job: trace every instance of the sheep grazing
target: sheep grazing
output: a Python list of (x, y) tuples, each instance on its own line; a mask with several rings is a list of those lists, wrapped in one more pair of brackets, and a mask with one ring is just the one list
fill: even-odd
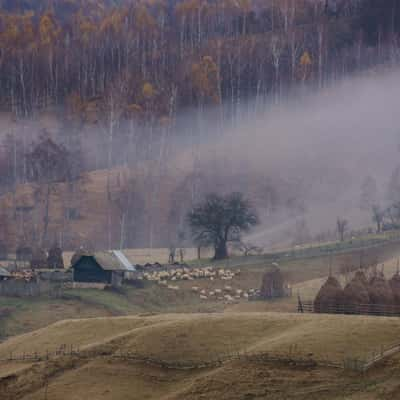
[(212, 281), (217, 278), (223, 280), (232, 280), (239, 271), (235, 272), (235, 273), (228, 269), (221, 269), (215, 270), (211, 267), (197, 268), (191, 269), (187, 267), (184, 267), (180, 269), (154, 270), (150, 272), (145, 270), (143, 274), (143, 279), (151, 281), (168, 280), (172, 281), (183, 280), (208, 279)]
[(234, 300), (234, 298), (230, 295), (226, 294), (228, 295), (224, 295), (224, 299), (228, 302), (233, 302)]
[(199, 287), (195, 286), (190, 289), (194, 292), (198, 292), (199, 291)]
[(205, 295), (200, 295), (200, 299), (205, 300), (207, 300), (209, 298)]

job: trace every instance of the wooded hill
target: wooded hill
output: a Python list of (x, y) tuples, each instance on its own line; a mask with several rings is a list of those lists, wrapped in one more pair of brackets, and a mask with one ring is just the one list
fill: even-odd
[[(173, 173), (176, 191), (169, 197), (173, 201), (158, 208), (166, 211), (162, 218), (182, 222), (183, 207), (177, 212), (171, 204), (192, 205), (203, 192), (196, 189), (198, 177), (205, 174), (197, 162), (199, 144), (205, 135), (212, 136), (235, 125), (246, 116), (250, 118), (267, 107), (269, 103), (278, 104), (299, 88), (323, 88), (348, 75), (386, 63), (397, 63), (400, 56), (400, 11), (396, 0), (228, 0), (144, 0), (140, 1), (64, 0), (0, 0), (0, 191), (10, 197), (19, 185), (41, 185), (40, 179), (34, 179), (30, 173), (26, 155), (31, 153), (39, 135), (51, 136), (54, 142), (64, 144), (74, 163), (75, 175), (101, 169), (108, 170), (125, 165), (134, 171), (146, 169), (147, 183), (156, 177), (161, 183), (168, 163), (177, 148), (183, 147), (186, 156), (190, 153), (194, 159), (191, 170), (178, 178)], [(160, 183), (142, 186), (141, 198), (158, 198)], [(10, 200), (11, 210), (4, 211), (16, 220), (17, 206)], [(210, 131), (206, 123), (211, 114), (216, 120), (216, 128)], [(265, 192), (264, 204), (271, 191), (268, 181), (260, 190)], [(294, 196), (286, 193), (278, 201), (289, 203)], [(113, 218), (108, 218), (107, 232), (115, 225)], [(166, 236), (160, 233), (158, 244), (167, 242)], [(252, 107), (243, 107), (249, 98), (255, 101)], [(21, 225), (11, 242), (25, 230)], [(111, 184), (108, 180), (103, 192), (108, 193)], [(107, 243), (119, 242), (118, 234)], [(184, 186), (185, 200), (178, 198)], [(213, 183), (202, 186), (215, 188), (215, 172)]]
[(198, 107), (228, 99), (232, 104), (232, 113), (243, 98), (273, 94), (279, 98), (288, 87), (300, 82), (313, 82), (321, 86), (350, 72), (383, 62), (392, 55), (388, 48), (397, 48), (400, 11), (395, 0), (382, 1), (362, 0), (356, 1), (336, 0), (268, 0), (225, 0), (127, 1), (118, 6), (112, 1), (28, 1), (6, 1), (1, 2), (0, 30), (1, 52), (0, 78), (1, 100), (4, 107), (11, 107), (18, 117), (27, 116), (36, 110), (54, 104), (67, 106), (76, 117), (85, 117), (85, 112), (90, 104), (102, 112), (111, 107), (118, 108), (118, 117), (134, 118), (160, 122), (160, 118), (171, 117), (182, 107)]

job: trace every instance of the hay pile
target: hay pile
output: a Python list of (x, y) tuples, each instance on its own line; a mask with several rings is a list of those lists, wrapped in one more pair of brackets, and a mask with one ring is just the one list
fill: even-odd
[(343, 294), (344, 305), (348, 307), (350, 306), (364, 304), (370, 304), (370, 299), (368, 289), (368, 281), (363, 271), (357, 271), (353, 279), (348, 283), (344, 289)]
[(321, 288), (318, 293), (314, 301), (314, 308), (315, 312), (320, 313), (335, 313), (339, 307), (343, 304), (344, 297), (344, 293), (342, 288), (338, 280), (334, 277), (330, 276)]
[(282, 273), (278, 267), (274, 266), (272, 269), (264, 274), (261, 288), (260, 292), (260, 296), (265, 299), (285, 297), (286, 295), (284, 280)]
[(392, 291), (394, 304), (399, 305), (400, 305), (400, 274), (398, 273), (397, 273), (390, 279), (389, 284), (390, 286)]
[(369, 283), (368, 290), (369, 295), (370, 299), (370, 304), (375, 304), (390, 305), (394, 304), (394, 298), (392, 289), (390, 285), (386, 280), (383, 275), (384, 274), (380, 274), (372, 277)]

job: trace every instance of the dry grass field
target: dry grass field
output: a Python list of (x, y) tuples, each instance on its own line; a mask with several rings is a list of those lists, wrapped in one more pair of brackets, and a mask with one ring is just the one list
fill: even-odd
[[(399, 398), (400, 389), (400, 356), (395, 355), (363, 375), (343, 370), (321, 366), (299, 366), (276, 362), (261, 362), (246, 358), (200, 369), (188, 370), (172, 369), (149, 363), (115, 358), (115, 354), (132, 352), (144, 358), (160, 359), (172, 363), (192, 362), (201, 363), (223, 358), (230, 354), (271, 352), (284, 355), (290, 353), (295, 357), (340, 363), (347, 358), (366, 358), (383, 346), (390, 346), (400, 340), (400, 319), (362, 316), (295, 314), (298, 293), (305, 299), (313, 298), (328, 275), (330, 263), (333, 273), (337, 274), (346, 256), (337, 256), (330, 260), (325, 257), (280, 262), (281, 270), (293, 286), (293, 297), (274, 301), (249, 301), (241, 299), (231, 304), (208, 299), (203, 301), (190, 288), (195, 285), (208, 291), (228, 285), (235, 289), (258, 288), (268, 264), (261, 258), (246, 263), (233, 259), (218, 266), (235, 269), (240, 268), (241, 272), (229, 281), (201, 279), (176, 282), (180, 290), (174, 291), (149, 282), (143, 288), (127, 287), (121, 292), (90, 290), (67, 290), (63, 298), (18, 299), (0, 298), (0, 305), (16, 310), (2, 324), (9, 338), (0, 344), (0, 359), (8, 358), (10, 354), (53, 352), (61, 347), (90, 351), (90, 358), (62, 356), (41, 362), (22, 361), (0, 362), (0, 400), (40, 400), (45, 398), (59, 400), (123, 400), (127, 399), (196, 400), (212, 399), (225, 400), (277, 399), (316, 400), (382, 400)], [(384, 272), (389, 278), (397, 269), (397, 254), (391, 253), (385, 260)]]
[[(293, 297), (272, 301), (248, 301), (244, 299), (236, 300), (232, 305), (213, 299), (202, 300), (191, 289), (194, 285), (208, 293), (217, 289), (223, 289), (225, 285), (231, 286), (233, 291), (238, 289), (245, 290), (260, 288), (262, 277), (271, 262), (263, 257), (234, 258), (213, 265), (234, 270), (240, 269), (241, 273), (229, 281), (202, 279), (174, 282), (180, 288), (177, 292), (149, 282), (142, 288), (126, 286), (122, 292), (102, 291), (92, 289), (66, 290), (62, 298), (31, 298), (23, 299), (0, 297), (0, 307), (11, 310), (8, 316), (0, 320), (0, 337), (7, 337), (35, 330), (62, 319), (129, 315), (149, 312), (164, 313), (243, 312), (260, 312), (277, 311), (294, 312), (297, 307), (297, 295), (304, 299), (313, 299), (329, 273), (329, 265), (331, 264), (333, 273), (337, 275), (343, 263), (349, 260), (354, 263), (358, 263), (359, 255), (358, 252), (331, 257), (317, 257), (305, 259), (287, 260), (280, 262), (280, 267), (293, 289)], [(389, 277), (396, 271), (397, 255), (392, 249), (383, 260), (385, 261), (385, 274)], [(209, 261), (202, 260), (200, 265), (210, 265)], [(161, 248), (159, 254), (167, 254)]]
[[(133, 351), (144, 356), (170, 361), (205, 361), (239, 351), (263, 352), (270, 351), (285, 354), (291, 349), (292, 353), (305, 356), (312, 354), (313, 358), (341, 361), (346, 357), (362, 357), (383, 344), (390, 344), (398, 340), (400, 329), (400, 319), (348, 316), (303, 315), (280, 313), (231, 313), (227, 314), (173, 314), (61, 321), (38, 331), (12, 338), (0, 345), (0, 358), (12, 352), (31, 351), (42, 351), (46, 348), (55, 349), (63, 345), (79, 345), (81, 349), (91, 349), (93, 355), (88, 359), (75, 359), (66, 357), (37, 363), (0, 365), (0, 388), (5, 395), (4, 399), (41, 400), (46, 390), (49, 399), (63, 400), (68, 399), (162, 399), (167, 400), (196, 399), (386, 399), (391, 389), (399, 390), (400, 382), (393, 374), (400, 370), (399, 358), (395, 357), (383, 363), (384, 368), (377, 368), (362, 376), (325, 367), (299, 367), (278, 363), (261, 363), (249, 360), (231, 361), (217, 367), (184, 371), (125, 360), (114, 359), (110, 355), (122, 351)], [(383, 381), (391, 381), (391, 387), (381, 385)]]

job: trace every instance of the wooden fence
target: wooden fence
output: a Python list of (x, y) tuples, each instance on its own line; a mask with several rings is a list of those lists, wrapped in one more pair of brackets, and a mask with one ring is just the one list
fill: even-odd
[(6, 357), (0, 358), (0, 362), (42, 362), (63, 357), (67, 357), (81, 359), (91, 359), (101, 357), (106, 357), (110, 359), (123, 360), (134, 362), (142, 362), (158, 366), (164, 368), (181, 370), (200, 369), (216, 367), (228, 362), (235, 361), (248, 361), (261, 363), (278, 362), (291, 365), (310, 367), (323, 366), (328, 367), (341, 368), (343, 364), (321, 359), (317, 360), (309, 356), (289, 351), (285, 353), (273, 352), (249, 352), (243, 351), (226, 354), (220, 354), (211, 359), (205, 360), (192, 360), (188, 359), (180, 361), (174, 360), (167, 360), (159, 358), (146, 356), (137, 352), (129, 351), (117, 351), (81, 350), (72, 346), (66, 346), (64, 345), (56, 350), (30, 353), (25, 352), (21, 353), (11, 353)]
[(379, 316), (394, 317), (400, 317), (400, 305), (369, 304), (346, 304), (342, 305), (330, 304), (325, 304), (322, 306), (318, 306), (312, 301), (304, 301), (299, 298), (298, 303), (297, 311), (301, 313), (313, 313), (336, 314), (363, 315)]
[[(323, 311), (318, 309), (315, 305), (313, 301), (302, 301), (299, 297), (298, 302), (298, 312), (303, 313), (315, 313), (336, 314), (359, 315), (384, 316), (389, 317), (400, 317), (400, 306), (392, 305), (362, 304), (338, 305), (324, 305)], [(365, 372), (379, 362), (395, 354), (400, 352), (400, 343), (397, 343), (389, 345), (383, 345), (378, 349), (371, 350), (364, 358), (348, 357), (343, 360), (343, 368), (361, 372)]]
[(25, 352), (21, 353), (11, 353), (6, 357), (0, 358), (0, 362), (43, 362), (66, 357), (82, 360), (88, 360), (101, 357), (105, 357), (111, 359), (150, 364), (162, 368), (180, 370), (186, 370), (203, 369), (219, 367), (225, 363), (235, 361), (242, 361), (260, 363), (264, 364), (272, 362), (286, 364), (292, 366), (300, 366), (306, 368), (322, 367), (349, 370), (364, 373), (379, 362), (399, 352), (400, 352), (400, 343), (384, 346), (370, 352), (363, 357), (347, 357), (341, 361), (333, 361), (323, 357), (317, 358), (304, 354), (298, 351), (298, 346), (289, 347), (288, 352), (251, 352), (243, 351), (226, 354), (216, 355), (213, 359), (203, 360), (199, 359), (195, 360), (186, 359), (181, 361), (175, 360), (167, 360), (155, 357), (151, 357), (132, 351), (127, 351), (97, 350), (87, 349), (81, 350), (77, 347), (62, 345), (58, 349), (29, 353)]

